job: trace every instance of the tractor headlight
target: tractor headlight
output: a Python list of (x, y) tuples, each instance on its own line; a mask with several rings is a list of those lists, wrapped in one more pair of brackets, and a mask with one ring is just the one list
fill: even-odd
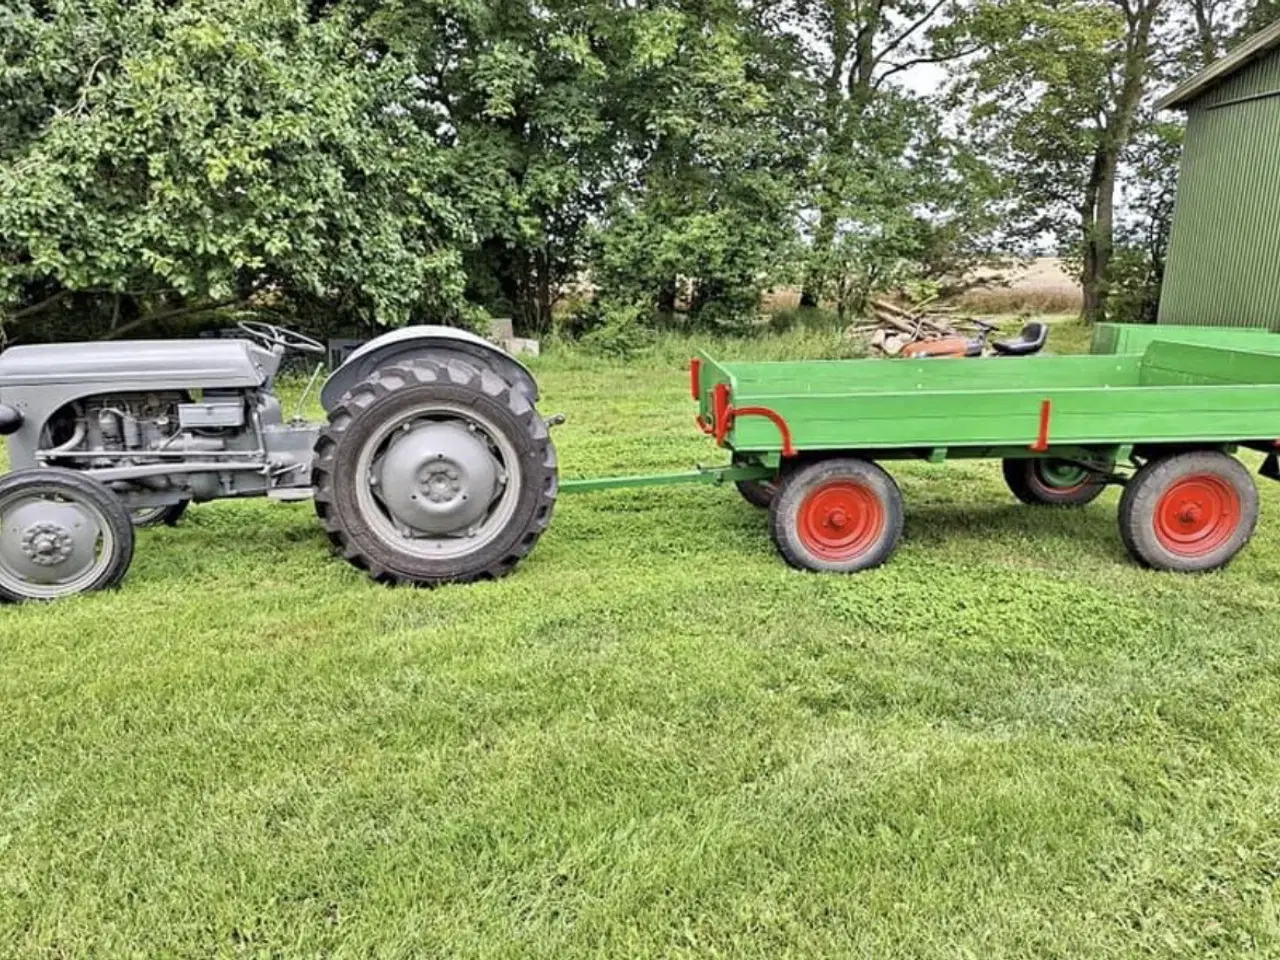
[(7, 436), (13, 434), (20, 428), (23, 422), (23, 417), (17, 410), (10, 406), (4, 404), (0, 404), (0, 436)]

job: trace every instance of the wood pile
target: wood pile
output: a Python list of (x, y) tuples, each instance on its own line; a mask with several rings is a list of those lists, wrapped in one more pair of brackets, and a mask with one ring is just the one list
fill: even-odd
[(936, 306), (931, 298), (907, 307), (902, 307), (884, 300), (872, 300), (870, 306), (870, 316), (851, 325), (846, 331), (847, 339), (865, 342), (868, 355), (898, 356), (907, 345), (917, 342), (961, 336), (953, 326), (955, 307)]

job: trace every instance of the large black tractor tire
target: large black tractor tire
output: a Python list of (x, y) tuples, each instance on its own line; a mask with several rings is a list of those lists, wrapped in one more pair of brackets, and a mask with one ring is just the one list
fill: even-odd
[(75, 471), (59, 468), (36, 468), (16, 471), (0, 478), (0, 600), (14, 602), (57, 599), (118, 586), (128, 571), (133, 556), (135, 537), (129, 513), (115, 494), (101, 482)]
[(1203, 572), (1225, 567), (1251, 539), (1259, 517), (1259, 499), (1255, 481), (1237, 458), (1212, 450), (1175, 454), (1148, 462), (1127, 484), (1119, 506), (1119, 523), (1122, 539), (1132, 558), (1152, 569), (1182, 572)]
[(557, 460), (547, 427), (526, 395), (490, 371), (458, 360), (412, 359), (381, 369), (351, 389), (333, 408), (316, 444), (313, 477), (315, 508), (333, 544), (345, 558), (381, 583), (429, 586), (497, 578), (509, 573), (532, 549), (551, 521), (558, 490)]
[(1103, 475), (1063, 461), (1040, 458), (1008, 459), (1003, 461), (1003, 475), (1009, 489), (1021, 502), (1031, 505), (1066, 506), (1081, 506), (1092, 502), (1104, 492), (1107, 484)]

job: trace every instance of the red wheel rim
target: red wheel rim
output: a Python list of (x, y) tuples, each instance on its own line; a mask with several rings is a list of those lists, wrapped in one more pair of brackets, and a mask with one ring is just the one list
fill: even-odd
[(856, 558), (868, 551), (879, 541), (885, 526), (885, 509), (877, 493), (868, 486), (854, 480), (831, 480), (811, 490), (801, 503), (798, 511), (797, 528), (801, 543), (815, 556), (828, 561), (844, 561)]
[(1172, 553), (1186, 557), (1199, 557), (1211, 553), (1228, 541), (1241, 522), (1241, 505), (1239, 495), (1231, 484), (1216, 475), (1202, 474), (1177, 479), (1162, 495), (1156, 506), (1154, 517), (1154, 532), (1161, 546)]

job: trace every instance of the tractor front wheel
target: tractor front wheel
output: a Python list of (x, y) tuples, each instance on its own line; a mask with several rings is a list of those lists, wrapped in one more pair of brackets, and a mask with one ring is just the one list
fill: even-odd
[(95, 479), (75, 471), (58, 468), (35, 468), (16, 471), (0, 478), (0, 601), (52, 600), (117, 586), (128, 571), (134, 551), (134, 529), (127, 510), (111, 489)]
[(1106, 488), (1106, 479), (1102, 474), (1075, 463), (1047, 458), (1025, 458), (1003, 460), (1003, 475), (1009, 490), (1023, 503), (1034, 505), (1078, 506), (1093, 502)]
[(330, 421), (317, 440), (313, 477), (316, 510), (332, 542), (345, 558), (381, 582), (426, 586), (499, 577), (509, 572), (528, 554), (550, 521), (558, 489), (556, 455), (545, 423), (525, 394), (492, 372), (458, 360), (415, 359), (387, 366), (354, 387), (330, 412)]
[(903, 505), (900, 490), (892, 477), (875, 463), (855, 458), (833, 458), (805, 465), (785, 475), (770, 508), (770, 533), (783, 558), (794, 567), (811, 571), (852, 573), (884, 564), (895, 551), (903, 530)]
[(1152, 569), (1185, 572), (1209, 571), (1226, 566), (1252, 537), (1260, 511), (1257, 487), (1245, 467), (1235, 458), (1219, 451), (1196, 451), (1168, 456), (1148, 463), (1128, 482), (1119, 507), (1120, 531), (1127, 550), (1134, 559)]

